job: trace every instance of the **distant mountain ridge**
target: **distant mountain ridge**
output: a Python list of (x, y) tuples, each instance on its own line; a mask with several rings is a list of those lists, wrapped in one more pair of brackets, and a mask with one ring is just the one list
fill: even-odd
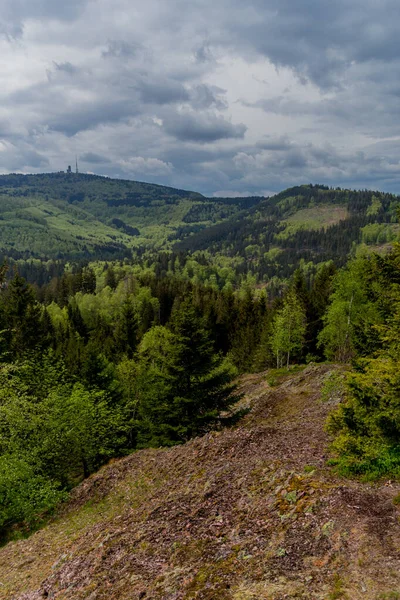
[(229, 218), (259, 202), (261, 198), (223, 198), (219, 199), (207, 198), (198, 193), (154, 184), (109, 178), (93, 175), (60, 172), (47, 174), (27, 175), (12, 174), (0, 176), (0, 252), (23, 258), (118, 258), (131, 255), (132, 247), (168, 248), (170, 240), (175, 241), (193, 232)]
[(333, 260), (338, 264), (343, 264), (352, 248), (362, 243), (370, 247), (389, 246), (398, 236), (397, 214), (400, 203), (399, 196), (380, 192), (334, 189), (321, 185), (304, 185), (293, 187), (272, 197), (208, 198), (196, 192), (140, 182), (107, 178), (102, 176), (59, 172), (47, 174), (27, 175), (12, 174), (0, 176), (0, 253), (14, 258), (110, 260), (131, 257), (132, 250), (143, 251), (207, 252), (212, 255), (222, 255), (230, 259), (241, 258), (261, 278), (277, 276), (287, 277), (301, 261), (318, 263)]
[(365, 190), (359, 191), (328, 188), (322, 185), (303, 185), (287, 189), (273, 197), (263, 199), (256, 205), (224, 222), (198, 232), (174, 245), (175, 251), (205, 251), (231, 256), (242, 256), (252, 263), (261, 277), (289, 276), (301, 261), (318, 263), (333, 260), (339, 265), (344, 264), (350, 251), (361, 244), (374, 249), (387, 247), (399, 237), (398, 213), (400, 205), (400, 197), (392, 194)]

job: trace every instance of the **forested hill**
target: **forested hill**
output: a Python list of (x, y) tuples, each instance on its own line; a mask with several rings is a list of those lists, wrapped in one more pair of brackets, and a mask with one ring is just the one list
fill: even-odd
[(207, 250), (213, 254), (219, 253), (231, 256), (242, 256), (252, 263), (253, 268), (260, 277), (289, 276), (300, 261), (317, 263), (332, 260), (339, 265), (344, 264), (351, 249), (360, 244), (364, 244), (373, 248), (387, 246), (398, 238), (397, 210), (400, 205), (400, 198), (391, 194), (369, 191), (355, 191), (329, 188), (321, 185), (304, 185), (291, 188), (271, 198), (266, 198), (245, 212), (226, 221), (201, 231), (176, 244), (174, 249), (190, 251)]
[(163, 186), (91, 175), (60, 172), (56, 173), (32, 175), (19, 175), (15, 174), (0, 176), (0, 252), (15, 258), (77, 259), (82, 258), (107, 259), (131, 256), (133, 248), (164, 248), (192, 233), (222, 221), (259, 202), (262, 198), (209, 199), (198, 193)]
[(322, 185), (302, 185), (287, 190), (271, 198), (207, 198), (198, 193), (156, 185), (90, 175), (60, 172), (52, 174), (0, 176), (0, 254), (11, 259), (80, 260), (115, 260), (134, 256), (145, 257), (151, 265), (159, 259), (154, 257), (161, 251), (175, 252), (182, 266), (192, 254), (211, 263), (234, 268), (236, 275), (254, 275), (258, 282), (266, 282), (275, 277), (286, 280), (301, 263), (315, 265), (332, 260), (339, 266), (344, 264), (350, 252), (362, 243), (372, 248), (388, 246), (398, 237), (397, 210), (400, 205), (400, 197), (380, 192), (332, 189)]

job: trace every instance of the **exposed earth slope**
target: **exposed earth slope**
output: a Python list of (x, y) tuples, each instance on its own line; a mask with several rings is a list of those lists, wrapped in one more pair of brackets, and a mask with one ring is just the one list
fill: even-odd
[(262, 374), (244, 377), (242, 385), (251, 410), (236, 428), (209, 434), (179, 447), (139, 451), (127, 458), (108, 465), (77, 488), (65, 512), (45, 528), (25, 540), (9, 544), (0, 551), (0, 599), (36, 600), (50, 598), (67, 600), (130, 599), (175, 600), (197, 598), (212, 600), (281, 599), (285, 598), (324, 599), (346, 598), (350, 600), (396, 598), (400, 595), (400, 534), (399, 511), (393, 500), (400, 490), (400, 485), (389, 482), (373, 485), (338, 479), (326, 466), (328, 440), (323, 428), (324, 418), (338, 400), (320, 401), (320, 390), (323, 380), (334, 367), (323, 365), (308, 367), (271, 388)]

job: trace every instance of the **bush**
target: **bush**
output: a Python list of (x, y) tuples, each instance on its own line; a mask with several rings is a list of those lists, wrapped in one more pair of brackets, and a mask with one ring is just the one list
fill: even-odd
[(399, 401), (400, 381), (400, 361), (383, 355), (377, 358), (365, 360), (359, 365), (358, 371), (352, 373), (346, 384), (347, 401), (331, 414), (327, 423), (327, 430), (335, 435), (332, 447), (335, 457), (331, 462), (336, 465), (339, 471), (345, 475), (360, 475), (367, 479), (373, 479), (388, 475), (393, 476), (400, 476), (400, 405)]
[(56, 505), (66, 497), (65, 493), (59, 489), (57, 483), (35, 473), (34, 469), (26, 462), (13, 456), (0, 456), (0, 538), (4, 537), (9, 527), (14, 523), (22, 523), (29, 529), (33, 527), (54, 509)]

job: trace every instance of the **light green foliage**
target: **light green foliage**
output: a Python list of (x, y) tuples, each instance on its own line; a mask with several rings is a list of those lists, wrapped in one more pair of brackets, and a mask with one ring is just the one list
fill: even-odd
[(379, 198), (378, 198), (374, 195), (373, 194), (370, 206), (367, 209), (367, 213), (366, 211), (367, 216), (373, 216), (377, 215), (382, 208), (382, 203)]
[(119, 282), (115, 291), (107, 286), (102, 288), (95, 294), (86, 294), (82, 292), (78, 292), (71, 301), (72, 305), (76, 304), (83, 318), (86, 327), (90, 330), (95, 330), (98, 325), (99, 318), (111, 328), (115, 328), (123, 316), (127, 301), (131, 303), (133, 312), (135, 316), (139, 330), (143, 334), (153, 323), (157, 322), (159, 311), (159, 303), (158, 299), (152, 296), (150, 288), (141, 286), (131, 275)]
[(398, 226), (390, 224), (371, 223), (365, 226), (361, 229), (361, 237), (362, 243), (369, 244), (379, 245), (384, 244), (390, 242), (394, 240), (398, 237)]
[[(376, 301), (382, 313), (376, 315), (374, 329), (379, 335), (379, 344), (375, 346), (366, 358), (358, 360), (355, 368), (348, 378), (346, 386), (346, 400), (331, 415), (328, 421), (328, 430), (336, 436), (332, 446), (335, 457), (334, 462), (342, 473), (351, 475), (358, 474), (370, 479), (387, 475), (400, 476), (400, 300), (399, 286), (400, 260), (400, 250), (398, 245), (393, 252), (385, 258), (379, 257), (372, 260), (374, 279), (381, 286)], [(366, 311), (362, 303), (359, 308), (361, 319)], [(364, 270), (364, 279), (368, 283), (368, 271)], [(381, 318), (381, 314), (385, 314), (385, 323)]]
[(272, 327), (271, 342), (271, 347), (276, 357), (277, 368), (282, 368), (285, 363), (289, 367), (291, 356), (296, 355), (303, 347), (306, 328), (306, 323), (305, 310), (293, 291), (291, 289), (285, 298), (283, 307), (275, 316)]
[(58, 488), (57, 484), (46, 477), (36, 473), (33, 467), (22, 459), (14, 455), (0, 455), (0, 541), (5, 534), (8, 526), (17, 522), (24, 522), (27, 527), (35, 526), (45, 515), (53, 510), (57, 504), (65, 498), (66, 494)]
[(42, 361), (33, 359), (16, 366), (4, 365), (0, 370), (0, 498), (3, 497), (3, 507), (0, 511), (0, 529), (13, 521), (26, 520), (32, 524), (42, 512), (49, 510), (65, 495), (64, 491), (91, 473), (126, 444), (127, 423), (125, 419), (124, 408), (115, 404), (105, 391), (85, 388), (82, 384), (69, 382), (61, 364), (49, 356)]
[(368, 350), (374, 342), (376, 335), (375, 325), (382, 321), (377, 304), (370, 299), (371, 285), (369, 278), (370, 263), (368, 257), (360, 257), (350, 262), (346, 268), (337, 273), (333, 283), (334, 290), (331, 299), (331, 303), (323, 319), (325, 326), (319, 336), (319, 344), (324, 347), (325, 354), (328, 359), (340, 362), (348, 362), (356, 353), (357, 348)]
[(66, 307), (62, 308), (57, 304), (53, 301), (50, 305), (47, 306), (47, 310), (51, 318), (54, 327), (61, 328), (66, 328), (68, 321), (68, 312)]
[(348, 211), (346, 205), (338, 205), (336, 206), (320, 204), (319, 205), (303, 209), (298, 210), (281, 223), (285, 224), (285, 229), (276, 236), (276, 240), (286, 239), (302, 229), (307, 230), (317, 230), (328, 227), (334, 224), (346, 219), (348, 215)]
[(118, 364), (116, 367), (116, 376), (121, 388), (121, 392), (125, 403), (125, 406), (132, 416), (136, 415), (137, 401), (137, 397), (136, 393), (137, 389), (137, 374), (138, 368), (137, 361), (126, 357), (124, 357)]

